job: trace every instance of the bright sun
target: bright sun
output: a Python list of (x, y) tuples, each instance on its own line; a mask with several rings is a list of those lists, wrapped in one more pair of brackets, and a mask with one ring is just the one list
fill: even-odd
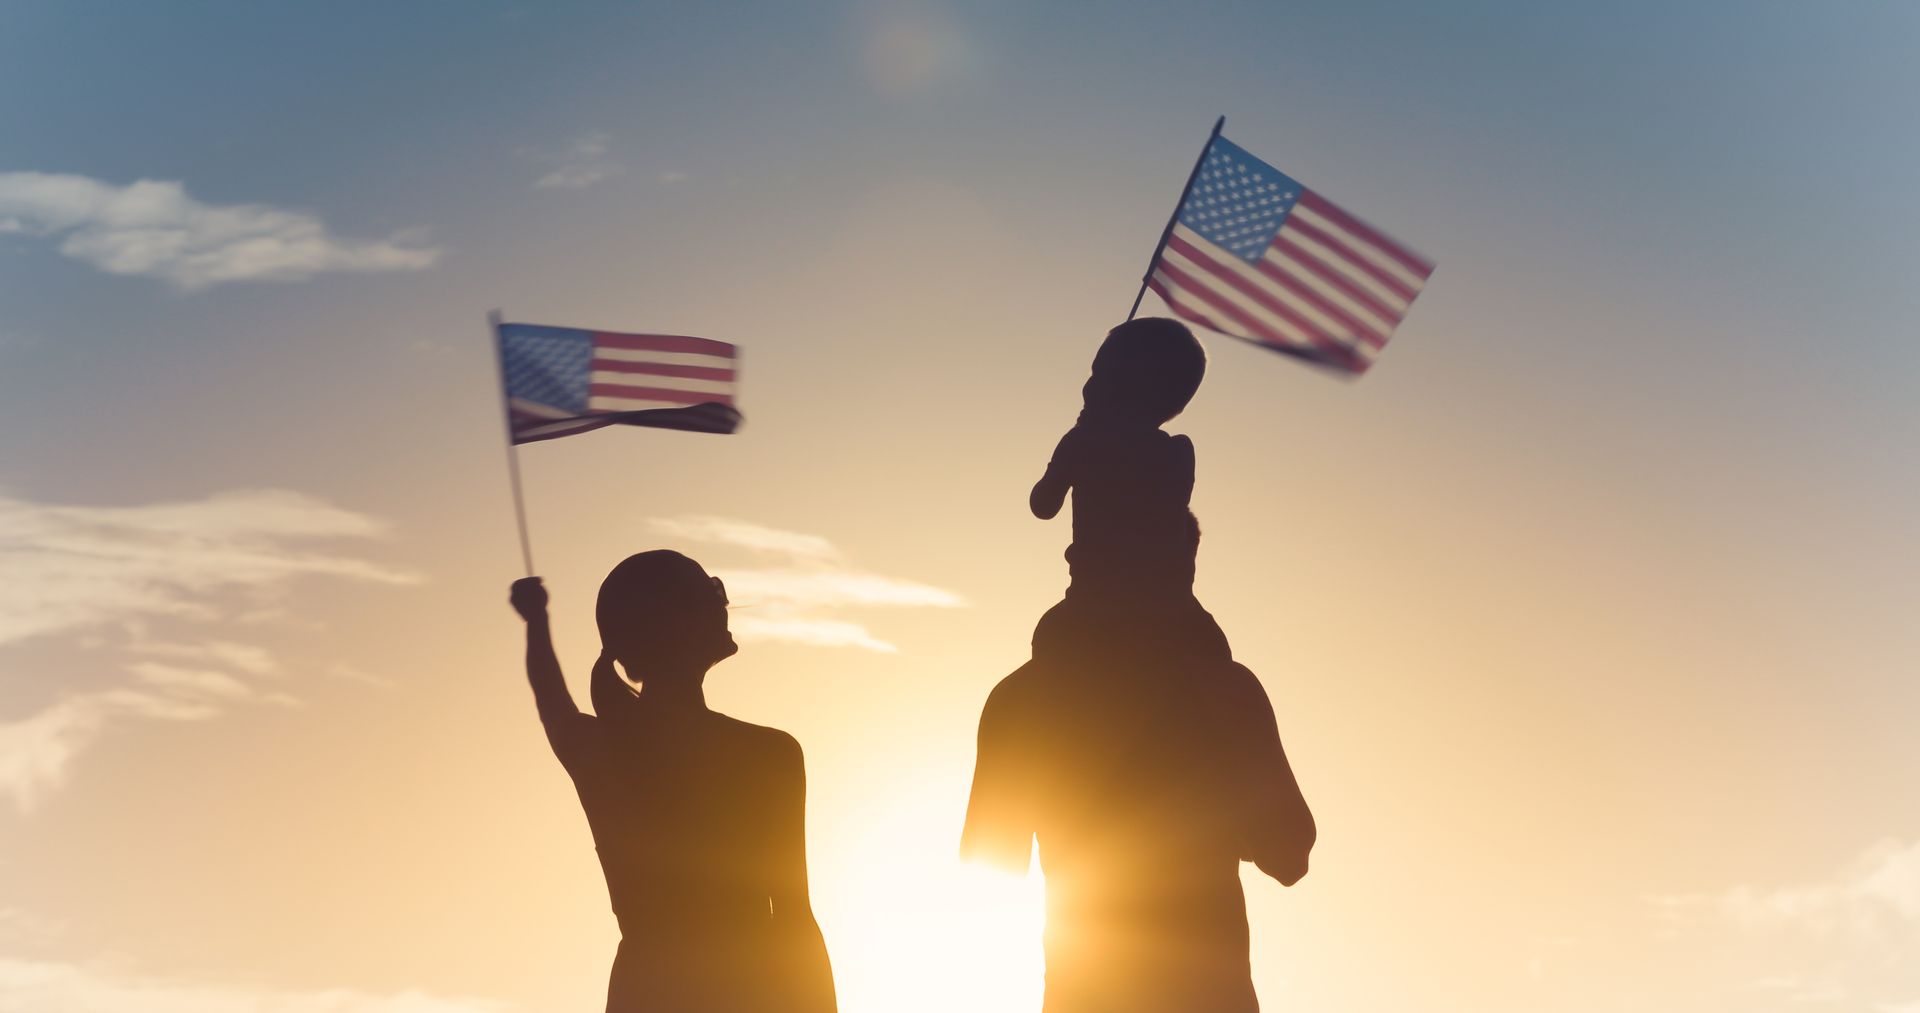
[(894, 875), (875, 875), (873, 893), (861, 898), (862, 917), (855, 924), (838, 926), (831, 941), (842, 1011), (948, 1011), (959, 1012), (1038, 1010), (1041, 998), (1043, 965), (1040, 938), (1044, 915), (1042, 881), (1036, 871), (1023, 878), (993, 870), (956, 863), (945, 875), (915, 868), (910, 886)]
[(896, 811), (880, 825), (869, 824), (858, 845), (839, 855), (841, 861), (815, 871), (813, 891), (831, 952), (842, 1013), (971, 1013), (1040, 1009), (1044, 965), (1040, 938), (1044, 920), (1044, 887), (1037, 869), (1022, 877), (959, 862), (951, 847), (956, 836), (949, 817), (916, 819), (914, 814)]

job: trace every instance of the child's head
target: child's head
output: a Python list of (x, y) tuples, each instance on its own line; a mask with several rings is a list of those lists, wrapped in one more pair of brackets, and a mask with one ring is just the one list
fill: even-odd
[(1177, 416), (1192, 399), (1204, 375), (1206, 363), (1204, 348), (1184, 324), (1168, 318), (1137, 318), (1112, 329), (1094, 358), (1091, 376), (1082, 391), (1086, 407), (1108, 417), (1144, 422), (1157, 426)]
[(694, 560), (671, 550), (656, 550), (629, 556), (611, 571), (601, 586), (596, 605), (596, 618), (604, 650), (639, 678), (651, 673), (696, 674), (738, 650), (727, 628), (727, 601), (723, 587)]

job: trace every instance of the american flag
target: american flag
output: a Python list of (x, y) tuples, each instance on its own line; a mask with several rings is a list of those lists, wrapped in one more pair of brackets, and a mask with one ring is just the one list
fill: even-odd
[(518, 323), (499, 323), (496, 329), (512, 444), (520, 444), (570, 435), (616, 423), (730, 434), (742, 420), (734, 404), (737, 385), (737, 348), (729, 343), (688, 336), (619, 333)]
[(1423, 287), (1434, 265), (1221, 136), (1215, 136), (1207, 149), (1149, 277), (1149, 286), (1180, 316), (1214, 330), (1356, 375), (1364, 372), (1375, 360)]

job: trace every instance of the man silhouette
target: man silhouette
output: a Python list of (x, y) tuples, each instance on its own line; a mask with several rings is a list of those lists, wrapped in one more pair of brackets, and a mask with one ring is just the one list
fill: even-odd
[[(632, 556), (614, 568), (602, 585), (596, 611), (604, 650), (592, 673), (596, 715), (582, 714), (571, 697), (552, 646), (543, 584), (533, 576), (514, 583), (510, 601), (527, 623), (527, 673), (549, 744), (571, 777), (589, 822), (622, 936), (606, 1001), (609, 1013), (701, 1011), (831, 1013), (836, 1001), (827, 951), (810, 907), (805, 851), (803, 758), (797, 742), (784, 732), (739, 721), (706, 708), (702, 683), (709, 668), (738, 650), (728, 630), (724, 589), (694, 561), (675, 552), (657, 551)], [(616, 672), (616, 662), (641, 684), (636, 694)]]
[(1233, 661), (1225, 636), (1191, 592), (1200, 531), (1188, 505), (1194, 481), (1193, 443), (1160, 428), (1186, 407), (1205, 374), (1205, 352), (1183, 324), (1146, 317), (1114, 327), (1102, 344), (1082, 393), (1084, 408), (1029, 497), (1034, 515), (1049, 520), (1074, 495), (1069, 593), (1035, 627), (1032, 660), (996, 687), (982, 712), (975, 777), (962, 842), (962, 854), (1025, 872), (1036, 836), (1047, 884), (1047, 1013), (1256, 1010), (1238, 865), (1243, 856), (1288, 886), (1304, 875), (1316, 828), (1286, 759), (1266, 692), (1248, 669)]

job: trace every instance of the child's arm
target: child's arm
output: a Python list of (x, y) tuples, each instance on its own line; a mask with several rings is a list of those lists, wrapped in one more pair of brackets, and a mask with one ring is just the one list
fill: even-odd
[(1051, 519), (1058, 514), (1072, 485), (1078, 453), (1080, 427), (1076, 426), (1065, 433), (1056, 448), (1044, 474), (1031, 490), (1029, 504), (1032, 512), (1038, 519)]
[(594, 732), (594, 719), (580, 711), (572, 698), (553, 647), (547, 610), (548, 596), (539, 577), (529, 577), (513, 582), (509, 601), (527, 624), (526, 670), (538, 713), (550, 745), (563, 764), (570, 767)]
[(1183, 434), (1171, 437), (1174, 465), (1173, 477), (1176, 491), (1182, 504), (1190, 503), (1192, 491), (1195, 483), (1195, 453), (1193, 443), (1189, 437)]

